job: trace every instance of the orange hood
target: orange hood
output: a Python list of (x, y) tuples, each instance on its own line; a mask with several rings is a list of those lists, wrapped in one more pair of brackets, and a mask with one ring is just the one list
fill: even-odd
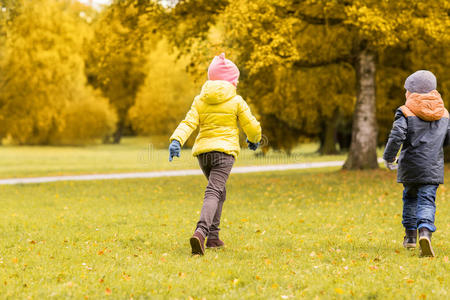
[(407, 96), (407, 100), (405, 104), (406, 107), (419, 118), (425, 121), (435, 121), (441, 119), (444, 115), (446, 111), (442, 98), (438, 91), (434, 90), (430, 92), (425, 94), (412, 93)]

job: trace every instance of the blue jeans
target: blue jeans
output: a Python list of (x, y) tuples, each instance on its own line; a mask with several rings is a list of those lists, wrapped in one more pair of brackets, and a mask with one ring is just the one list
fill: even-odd
[(434, 224), (435, 218), (436, 206), (435, 204), (436, 192), (439, 185), (413, 184), (404, 184), (403, 199), (403, 219), (402, 223), (406, 230), (416, 230), (424, 227), (433, 232), (437, 229)]

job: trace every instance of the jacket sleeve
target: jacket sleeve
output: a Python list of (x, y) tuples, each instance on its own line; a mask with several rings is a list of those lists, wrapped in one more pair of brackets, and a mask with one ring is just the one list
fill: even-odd
[(247, 136), (248, 140), (253, 143), (257, 143), (261, 141), (261, 128), (260, 124), (252, 114), (248, 105), (241, 97), (240, 99), (238, 109), (238, 119), (241, 127), (244, 131)]
[(391, 130), (387, 144), (382, 158), (388, 162), (394, 162), (397, 154), (406, 138), (407, 132), (407, 119), (399, 108), (396, 112), (392, 130)]
[(185, 118), (178, 126), (170, 138), (171, 143), (174, 139), (175, 140), (179, 141), (181, 145), (183, 145), (195, 129), (198, 127), (199, 123), (199, 116), (198, 111), (196, 107), (196, 100), (194, 100), (193, 104), (192, 104), (190, 109)]

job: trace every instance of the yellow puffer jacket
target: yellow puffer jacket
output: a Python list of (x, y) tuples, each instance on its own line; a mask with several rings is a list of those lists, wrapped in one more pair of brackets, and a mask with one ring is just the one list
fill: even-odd
[(252, 114), (247, 104), (240, 95), (236, 95), (236, 87), (227, 81), (216, 80), (218, 81), (207, 81), (203, 86), (200, 95), (196, 96), (190, 109), (185, 118), (179, 125), (169, 140), (177, 140), (183, 145), (198, 125), (200, 129), (193, 148), (193, 155), (196, 156), (202, 153), (218, 151), (233, 155), (236, 159), (240, 151), (239, 140), (239, 131), (237, 122), (239, 121), (241, 127), (247, 136), (248, 140), (254, 143), (260, 142), (261, 138), (261, 127), (259, 123)]

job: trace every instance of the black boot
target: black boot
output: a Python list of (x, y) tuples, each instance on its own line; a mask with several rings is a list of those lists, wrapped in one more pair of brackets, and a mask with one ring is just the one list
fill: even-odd
[(421, 250), (421, 255), (424, 256), (434, 257), (435, 255), (431, 245), (431, 242), (432, 232), (426, 228), (420, 228), (419, 231), (419, 242)]
[(406, 228), (405, 233), (405, 235), (403, 245), (406, 249), (412, 249), (416, 248), (417, 234), (417, 230), (407, 230)]

